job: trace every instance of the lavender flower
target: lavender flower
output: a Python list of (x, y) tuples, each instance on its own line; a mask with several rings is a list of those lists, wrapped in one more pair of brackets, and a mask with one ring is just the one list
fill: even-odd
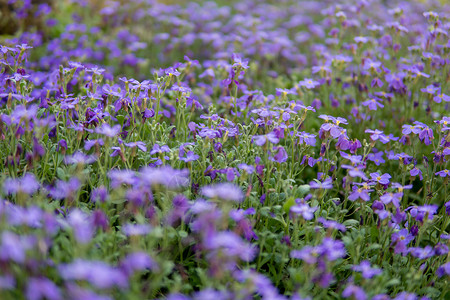
[(382, 270), (381, 270), (377, 268), (372, 268), (369, 261), (365, 260), (358, 265), (353, 266), (353, 270), (362, 273), (363, 278), (369, 279), (382, 273)]
[(242, 190), (238, 187), (233, 184), (229, 183), (222, 183), (214, 185), (206, 186), (200, 192), (207, 197), (212, 198), (217, 198), (223, 200), (235, 202), (243, 202), (244, 197)]
[(3, 186), (5, 193), (10, 194), (24, 193), (30, 195), (34, 193), (38, 190), (40, 186), (34, 174), (28, 173), (21, 178), (15, 179), (9, 178), (4, 181)]
[(319, 208), (315, 207), (311, 207), (307, 204), (305, 203), (301, 203), (296, 205), (295, 205), (290, 208), (290, 212), (297, 215), (301, 215), (305, 220), (311, 220), (314, 216), (314, 212)]

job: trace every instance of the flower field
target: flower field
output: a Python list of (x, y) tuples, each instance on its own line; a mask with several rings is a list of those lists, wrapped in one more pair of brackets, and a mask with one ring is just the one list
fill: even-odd
[(74, 0), (48, 1), (12, 0), (0, 2), (1, 15), (8, 13), (9, 27), (0, 27), (0, 299), (54, 300), (63, 299), (167, 299), (172, 300), (299, 299), (450, 299), (450, 4), (437, 0), (423, 1), (341, 0), (337, 1), (245, 0), (240, 1)]

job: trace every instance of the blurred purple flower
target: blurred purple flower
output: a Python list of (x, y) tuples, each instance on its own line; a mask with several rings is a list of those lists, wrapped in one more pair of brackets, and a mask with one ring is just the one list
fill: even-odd
[(220, 184), (211, 185), (203, 187), (201, 191), (202, 194), (209, 198), (217, 198), (223, 200), (237, 202), (242, 202), (244, 198), (244, 195), (241, 189), (237, 186), (233, 184), (229, 183), (218, 183)]

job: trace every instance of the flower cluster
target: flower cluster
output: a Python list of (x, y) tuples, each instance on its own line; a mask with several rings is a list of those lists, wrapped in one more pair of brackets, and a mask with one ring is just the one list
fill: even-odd
[(41, 1), (19, 0), (0, 5), (1, 12), (13, 10), (10, 21), (21, 28), (14, 35), (2, 36), (0, 50), (0, 299), (310, 299), (341, 298), (364, 299), (412, 299), (447, 298), (450, 275), (450, 118), (449, 53), (450, 7), (442, 1), (277, 1), (162, 1)]

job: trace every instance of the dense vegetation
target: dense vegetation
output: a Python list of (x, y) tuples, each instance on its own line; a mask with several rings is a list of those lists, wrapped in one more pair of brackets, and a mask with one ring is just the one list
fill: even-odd
[(230, 1), (205, 2), (137, 0), (129, 1), (17, 1), (8, 1), (12, 14), (21, 30), (12, 35), (0, 37), (0, 299), (8, 299), (334, 299), (448, 299), (450, 271), (450, 164), (450, 7), (438, 1)]

